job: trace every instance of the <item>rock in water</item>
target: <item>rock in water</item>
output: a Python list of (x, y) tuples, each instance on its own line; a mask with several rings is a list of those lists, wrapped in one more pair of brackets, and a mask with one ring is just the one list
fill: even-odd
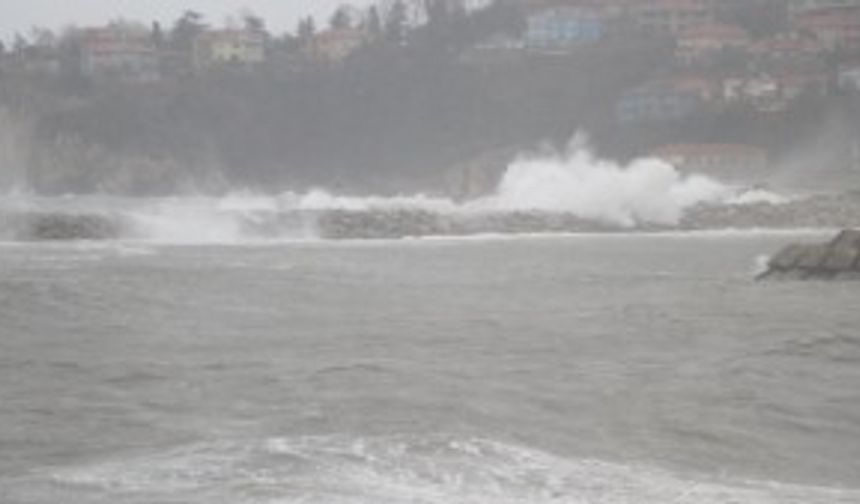
[(860, 279), (860, 230), (843, 230), (832, 242), (821, 244), (793, 244), (786, 247), (773, 257), (769, 262), (767, 271), (758, 278), (763, 279)]

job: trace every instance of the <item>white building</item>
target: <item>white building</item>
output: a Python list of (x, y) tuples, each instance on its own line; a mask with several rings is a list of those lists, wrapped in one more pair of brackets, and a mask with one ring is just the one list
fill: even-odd
[(860, 6), (860, 0), (787, 0), (789, 14), (794, 15), (814, 10), (825, 8), (855, 6)]
[(78, 40), (81, 51), (81, 70), (83, 74), (96, 79), (117, 80), (132, 82), (151, 82), (160, 79), (159, 58), (155, 46), (146, 30), (131, 26), (107, 26), (109, 27), (87, 29), (80, 33)]

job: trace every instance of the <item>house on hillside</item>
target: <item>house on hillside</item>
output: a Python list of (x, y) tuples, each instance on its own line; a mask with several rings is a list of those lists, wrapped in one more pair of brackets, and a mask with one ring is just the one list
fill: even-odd
[(757, 62), (765, 64), (790, 65), (805, 64), (820, 61), (825, 51), (825, 47), (814, 33), (794, 30), (775, 34), (757, 41), (750, 46), (749, 52)]
[(52, 46), (44, 46), (34, 45), (23, 48), (19, 53), (15, 55), (14, 62), (17, 70), (29, 76), (54, 78), (60, 75), (62, 64), (61, 58), (58, 49)]
[(529, 16), (527, 20), (527, 28), (524, 35), (525, 44), (529, 49), (541, 51), (567, 51), (585, 46), (596, 44), (603, 38), (607, 30), (607, 19), (598, 11), (584, 7), (556, 7), (538, 11)]
[(698, 90), (692, 90), (680, 88), (672, 81), (653, 81), (635, 88), (623, 94), (615, 106), (615, 112), (616, 120), (621, 124), (629, 125), (655, 123), (678, 122), (693, 115), (703, 107), (703, 101)]
[(321, 62), (338, 62), (345, 59), (354, 52), (369, 42), (369, 36), (364, 30), (355, 28), (343, 28), (339, 29), (330, 29), (314, 36), (313, 40), (309, 44), (307, 48), (308, 56), (311, 60)]
[(139, 83), (154, 82), (161, 78), (158, 51), (147, 30), (131, 26), (116, 25), (103, 28), (92, 28), (81, 31), (77, 36), (77, 42), (80, 49), (80, 68), (82, 75), (98, 80), (112, 80)]
[(787, 4), (787, 8), (789, 15), (793, 17), (811, 11), (836, 7), (856, 7), (860, 6), (860, 0), (786, 0)]
[(728, 104), (736, 104), (749, 106), (761, 112), (778, 112), (786, 109), (787, 104), (782, 95), (779, 83), (775, 78), (767, 74), (759, 74), (757, 75), (745, 75), (726, 78), (723, 82), (723, 89), (724, 101)]
[(751, 41), (749, 34), (738, 25), (722, 23), (706, 23), (699, 25), (692, 26), (679, 34), (677, 38), (676, 57), (679, 62), (685, 65), (703, 65), (713, 62), (721, 56), (730, 52), (743, 53), (749, 48)]
[(665, 161), (680, 171), (687, 174), (703, 174), (727, 181), (739, 181), (752, 182), (760, 180), (768, 174), (770, 166), (767, 151), (758, 147), (740, 144), (674, 144), (661, 147), (652, 151), (651, 156)]
[(792, 102), (804, 96), (825, 96), (828, 91), (828, 79), (826, 74), (816, 71), (807, 71), (799, 70), (779, 73), (764, 73), (726, 78), (723, 82), (724, 100), (728, 103), (743, 104), (751, 107), (760, 112), (778, 112), (786, 110)]
[(841, 90), (851, 92), (860, 92), (860, 63), (856, 63), (845, 65), (839, 68), (838, 75), (838, 85)]
[(494, 0), (444, 0), (449, 11), (457, 10), (461, 10), (465, 12), (470, 13), (490, 7), (493, 4)]
[(722, 101), (722, 87), (719, 79), (704, 74), (700, 75), (691, 73), (679, 75), (671, 79), (670, 84), (677, 92), (688, 94), (694, 96), (699, 100), (700, 104), (712, 104)]
[(220, 66), (251, 66), (264, 63), (266, 59), (266, 39), (265, 34), (256, 31), (244, 29), (223, 29), (219, 30), (207, 31), (198, 36), (194, 43), (193, 58), (194, 68), (199, 71)]
[(828, 92), (829, 77), (824, 73), (812, 71), (795, 71), (793, 72), (787, 72), (777, 75), (777, 81), (779, 84), (782, 97), (789, 102), (791, 102), (803, 96), (819, 97), (826, 96)]
[(795, 25), (800, 30), (815, 34), (827, 50), (834, 51), (860, 51), (860, 6), (848, 6), (846, 7), (833, 7), (807, 11), (795, 17)]
[(482, 67), (498, 65), (504, 65), (519, 61), (524, 57), (526, 46), (522, 38), (518, 38), (503, 34), (496, 34), (485, 40), (462, 52), (459, 58), (460, 62), (466, 65)]
[(649, 0), (636, 3), (632, 8), (631, 13), (637, 25), (649, 31), (676, 36), (687, 31), (696, 26), (715, 22), (715, 6), (713, 0)]
[[(522, 0), (518, 3), (528, 12), (538, 12), (546, 9), (563, 7), (572, 8), (585, 9), (597, 13), (602, 16), (609, 19), (618, 18), (630, 13), (633, 6), (638, 4), (642, 0)], [(517, 0), (508, 0), (515, 4)]]

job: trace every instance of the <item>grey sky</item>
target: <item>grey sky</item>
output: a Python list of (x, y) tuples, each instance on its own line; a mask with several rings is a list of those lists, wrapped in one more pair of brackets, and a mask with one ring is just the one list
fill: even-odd
[[(221, 24), (226, 17), (247, 8), (266, 18), (270, 28), (278, 32), (293, 29), (299, 17), (313, 13), (322, 22), (338, 6), (346, 0), (0, 0), (0, 38), (8, 40), (16, 31), (27, 34), (33, 26), (48, 27), (54, 29), (72, 24), (83, 25), (96, 25), (119, 17), (147, 21), (160, 20), (167, 26), (186, 9), (193, 9), (203, 13), (211, 24)], [(349, 0), (352, 5), (369, 5), (372, 0)]]

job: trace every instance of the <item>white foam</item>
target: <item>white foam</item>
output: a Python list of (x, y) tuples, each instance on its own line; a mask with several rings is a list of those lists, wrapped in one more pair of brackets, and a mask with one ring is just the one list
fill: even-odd
[(643, 223), (677, 225), (686, 209), (699, 204), (724, 202), (735, 194), (734, 189), (702, 176), (684, 177), (668, 163), (655, 159), (642, 159), (634, 161), (627, 166), (596, 158), (585, 145), (574, 144), (569, 151), (542, 158), (521, 158), (509, 167), (495, 194), (472, 203), (473, 207), (497, 211), (524, 211), (565, 212), (584, 218), (630, 227)]
[(241, 225), (235, 213), (218, 211), (217, 201), (195, 198), (184, 199), (172, 198), (150, 206), (143, 207), (128, 215), (133, 224), (132, 236), (162, 242), (185, 244), (229, 243), (243, 240)]
[(210, 502), (213, 495), (221, 502), (260, 502), (259, 496), (270, 496), (270, 502), (336, 503), (509, 504), (579, 503), (650, 504), (682, 503), (687, 504), (844, 504), (860, 502), (860, 491), (763, 482), (721, 481), (678, 475), (659, 469), (582, 459), (567, 459), (540, 451), (484, 439), (443, 435), (358, 437), (342, 435), (330, 436), (275, 438), (262, 441), (228, 442), (187, 448), (156, 455), (55, 472), (50, 480), (75, 490), (99, 496), (133, 496), (136, 501), (178, 499), (189, 503)]
[(450, 199), (441, 197), (433, 197), (423, 194), (387, 196), (356, 196), (334, 195), (323, 189), (318, 188), (302, 193), (286, 192), (279, 197), (283, 209), (314, 211), (329, 210), (361, 211), (378, 210), (421, 210), (441, 213), (457, 211), (463, 209)]
[[(778, 204), (787, 202), (786, 198), (759, 189), (748, 191), (728, 186), (701, 175), (683, 176), (669, 164), (657, 159), (639, 159), (625, 165), (596, 157), (582, 137), (577, 137), (566, 151), (523, 155), (509, 166), (493, 194), (462, 203), (450, 199), (423, 194), (384, 196), (354, 196), (332, 193), (323, 189), (268, 195), (240, 190), (222, 197), (195, 196), (145, 199), (97, 197), (63, 198), (40, 198), (22, 191), (0, 198), (0, 210), (7, 212), (55, 211), (60, 212), (90, 212), (121, 217), (123, 222), (130, 223), (127, 239), (176, 244), (237, 244), (258, 241), (304, 240), (318, 236), (313, 216), (326, 211), (366, 212), (371, 211), (387, 212), (410, 211), (427, 212), (448, 218), (475, 218), (520, 212), (535, 212), (572, 215), (584, 220), (631, 228), (647, 224), (677, 225), (687, 210), (701, 204), (734, 205), (755, 203)], [(482, 232), (479, 224), (474, 232)]]

